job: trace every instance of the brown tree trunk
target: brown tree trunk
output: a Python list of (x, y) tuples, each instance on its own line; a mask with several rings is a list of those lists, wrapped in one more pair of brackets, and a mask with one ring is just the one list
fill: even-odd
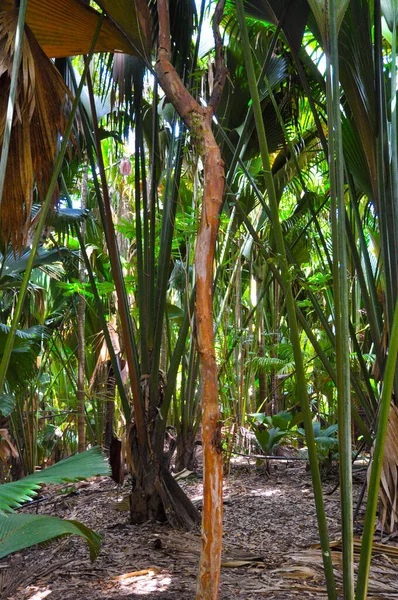
[[(78, 322), (77, 332), (78, 338), (78, 366), (77, 389), (77, 408), (78, 430), (78, 452), (83, 452), (85, 449), (85, 309), (86, 303), (84, 295), (79, 293), (77, 314)], [(84, 167), (81, 188), (81, 207), (83, 211), (86, 208), (88, 179), (87, 162)], [(84, 263), (82, 260), (79, 270), (79, 282), (82, 286), (85, 280), (85, 270)], [(81, 227), (81, 235), (83, 243), (85, 239), (85, 224), (83, 220)]]
[(159, 521), (168, 521), (174, 528), (192, 529), (198, 522), (198, 512), (168, 470), (157, 457), (147, 458), (141, 456), (141, 449), (138, 438), (136, 425), (131, 425), (128, 434), (128, 450), (132, 453), (129, 457), (129, 464), (133, 465), (133, 490), (130, 496), (130, 519), (133, 524), (143, 523), (151, 519)]
[(212, 131), (212, 119), (222, 93), (227, 71), (223, 65), (221, 37), (219, 31), (219, 24), (224, 10), (225, 0), (219, 0), (214, 14), (213, 29), (216, 45), (216, 71), (214, 88), (207, 108), (202, 108), (188, 92), (171, 63), (171, 45), (168, 0), (158, 0), (159, 42), (156, 70), (159, 80), (167, 96), (189, 129), (204, 166), (204, 185), (200, 226), (197, 238), (195, 253), (196, 289), (195, 320), (198, 350), (200, 358), (202, 387), (202, 434), (204, 465), (204, 482), (202, 521), (202, 545), (196, 595), (197, 600), (217, 600), (221, 560), (222, 534), (222, 481), (223, 475), (220, 415), (218, 403), (218, 391), (217, 368), (214, 346), (212, 303), (213, 264), (225, 183), (224, 164)]
[(191, 430), (186, 433), (177, 436), (176, 445), (177, 449), (175, 463), (175, 471), (179, 472), (187, 468), (190, 471), (194, 471), (196, 466), (195, 453), (196, 447), (195, 440), (195, 436)]
[(134, 425), (129, 424), (127, 452), (135, 486), (131, 495), (131, 520), (136, 523), (145, 521), (153, 517), (161, 519), (165, 515), (172, 526), (190, 529), (199, 519), (199, 513), (171, 475), (166, 469), (163, 450), (163, 440), (156, 436), (155, 424), (159, 416), (159, 411), (161, 404), (161, 393), (158, 394), (158, 405), (147, 410), (149, 404), (149, 379), (145, 373), (140, 378), (138, 358), (130, 341), (133, 334), (133, 325), (124, 291), (123, 274), (120, 261), (120, 255), (112, 215), (112, 211), (103, 158), (91, 77), (88, 71), (87, 82), (94, 127), (94, 135), (105, 210), (105, 223), (104, 227), (107, 232), (107, 243), (117, 297), (119, 318), (124, 339), (127, 364), (134, 411)]

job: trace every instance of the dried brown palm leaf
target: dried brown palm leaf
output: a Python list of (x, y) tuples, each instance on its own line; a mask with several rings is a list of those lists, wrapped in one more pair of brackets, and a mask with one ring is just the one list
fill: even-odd
[(388, 533), (396, 532), (398, 529), (398, 410), (395, 404), (391, 403), (385, 446), (385, 450), (381, 477), (380, 498), (380, 511), (379, 518), (382, 530)]
[[(54, 58), (79, 55), (88, 53), (98, 22), (98, 12), (80, 0), (29, 0), (27, 7), (26, 21), (47, 56)], [(106, 0), (97, 3), (107, 11), (107, 16), (104, 20), (95, 48), (95, 52), (123, 52), (129, 54), (135, 54), (146, 58), (150, 57), (151, 36), (150, 31), (151, 23), (149, 10), (145, 0)], [(13, 0), (0, 0), (0, 11), (12, 9), (13, 5)]]
[[(11, 239), (15, 248), (20, 249), (25, 241), (31, 221), (30, 212), (35, 188), (39, 201), (43, 198), (51, 178), (59, 136), (63, 133), (66, 123), (65, 113), (70, 93), (65, 85), (61, 76), (53, 64), (40, 47), (29, 27), (25, 25), (22, 47), (22, 55), (10, 143), (3, 197), (0, 213), (0, 229), (4, 240)], [(18, 17), (16, 9), (0, 13), (0, 88), (2, 92), (0, 96), (0, 150), (2, 146), (4, 132), (13, 58), (14, 42)]]
[(0, 431), (0, 459), (5, 465), (10, 458), (10, 457), (14, 457), (14, 458), (18, 457), (18, 452), (15, 446), (11, 440), (10, 434), (7, 429), (2, 428)]

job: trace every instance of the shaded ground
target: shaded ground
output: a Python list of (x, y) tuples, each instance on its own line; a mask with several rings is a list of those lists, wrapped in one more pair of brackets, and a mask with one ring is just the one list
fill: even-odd
[[(33, 548), (13, 557), (7, 568), (0, 571), (7, 586), (2, 597), (17, 600), (86, 600), (147, 600), (193, 600), (195, 593), (195, 583), (200, 545), (199, 532), (183, 533), (174, 531), (167, 526), (153, 523), (138, 526), (128, 525), (128, 512), (121, 510), (126, 503), (120, 502), (121, 496), (128, 494), (128, 483), (118, 495), (117, 487), (109, 478), (100, 478), (73, 486), (79, 493), (59, 495), (59, 486), (48, 487), (42, 492), (48, 498), (38, 505), (39, 512), (81, 521), (104, 535), (100, 557), (91, 565), (85, 543), (74, 537)], [(224, 550), (220, 594), (220, 600), (265, 598), (275, 600), (288, 600), (292, 598), (325, 598), (320, 552), (309, 547), (317, 542), (316, 518), (310, 479), (302, 462), (273, 463), (269, 477), (264, 468), (244, 462), (233, 466), (224, 486)], [(387, 556), (384, 547), (374, 561), (375, 568), (368, 598), (398, 599), (398, 550), (391, 542), (391, 555)], [(339, 489), (325, 496), (330, 536), (333, 541), (339, 538)], [(193, 500), (200, 502), (202, 490), (200, 478), (181, 483)], [(334, 554), (338, 588), (340, 581), (339, 566), (341, 555), (337, 548)], [(355, 489), (358, 496), (364, 472), (356, 477)], [(325, 484), (325, 492), (333, 491), (334, 482)], [(32, 507), (22, 510), (33, 512)]]

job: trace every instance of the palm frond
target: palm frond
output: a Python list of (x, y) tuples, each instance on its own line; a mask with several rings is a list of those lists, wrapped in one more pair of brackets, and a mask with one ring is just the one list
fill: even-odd
[[(56, 152), (59, 134), (62, 135), (66, 125), (65, 112), (70, 95), (59, 72), (40, 47), (32, 32), (26, 24), (22, 44), (22, 54), (14, 116), (2, 203), (0, 213), (0, 228), (5, 240), (12, 239), (15, 249), (21, 249), (31, 224), (30, 216), (35, 186), (39, 199), (43, 198), (51, 178)], [(0, 87), (2, 91), (0, 98), (0, 115), (6, 115), (14, 52), (13, 52), (19, 11), (11, 10), (0, 13)], [(5, 119), (0, 119), (0, 145), (2, 146), (5, 124)]]
[(78, 535), (84, 538), (89, 545), (91, 561), (99, 555), (100, 547), (101, 537), (96, 533), (83, 524), (77, 521), (68, 520), (64, 520), (54, 517), (43, 515), (19, 514), (21, 515), (13, 514), (10, 515), (0, 514), (0, 559), (11, 554), (36, 544), (42, 543), (52, 539), (63, 537), (69, 535)]
[(250, 361), (254, 368), (257, 373), (266, 373), (271, 371), (276, 372), (279, 374), (288, 374), (293, 372), (295, 368), (294, 360), (288, 362), (285, 360), (273, 357), (263, 357), (257, 356)]
[[(50, 337), (47, 328), (40, 326), (35, 326), (28, 329), (20, 330), (16, 331), (15, 341), (10, 360), (10, 367), (8, 371), (7, 380), (11, 390), (20, 385), (26, 384), (29, 378), (33, 377), (36, 369), (36, 359), (39, 353), (42, 339)], [(7, 325), (0, 323), (0, 360), (3, 355), (10, 329)]]
[[(27, 8), (26, 21), (48, 57), (57, 58), (87, 54), (90, 48), (98, 22), (98, 12), (85, 3), (78, 0), (29, 0)], [(151, 42), (149, 10), (145, 8), (143, 0), (140, 2), (116, 0), (104, 0), (104, 2), (97, 2), (107, 13), (102, 25), (95, 48), (95, 52), (119, 52), (134, 53), (146, 56)], [(0, 11), (11, 9), (15, 3), (11, 0), (0, 0)], [(122, 5), (124, 5), (125, 14), (121, 14)], [(124, 20), (124, 27), (118, 27)]]
[(398, 408), (391, 402), (387, 431), (382, 471), (381, 475), (380, 496), (380, 520), (382, 530), (388, 533), (396, 531), (398, 520), (398, 501), (397, 478), (398, 469), (397, 465), (398, 447)]
[(306, 0), (297, 0), (294, 2), (275, 0), (246, 0), (244, 4), (246, 14), (253, 18), (277, 25), (280, 22), (283, 31), (288, 41), (290, 46), (298, 50), (300, 47), (304, 31), (308, 16), (309, 8), (308, 4)]
[[(18, 279), (17, 276), (25, 271), (31, 252), (30, 247), (22, 250), (18, 256), (15, 256), (14, 251), (10, 250), (4, 257), (0, 254), (0, 262), (2, 266), (0, 278), (0, 289), (2, 289), (2, 284), (11, 278), (12, 279)], [(70, 254), (70, 250), (66, 248), (62, 247), (49, 250), (42, 247), (39, 247), (34, 260), (33, 268), (42, 267), (52, 264), (61, 260), (65, 255)]]
[[(40, 339), (43, 337), (48, 337), (48, 332), (45, 327), (41, 326), (33, 326), (23, 330), (16, 330), (16, 337), (22, 340), (35, 340)], [(0, 322), (0, 337), (3, 333), (3, 335), (7, 336), (11, 328), (5, 324)], [(1, 350), (1, 342), (0, 344), (0, 352)]]
[(95, 447), (85, 452), (75, 455), (41, 471), (17, 481), (4, 484), (0, 486), (0, 511), (11, 511), (30, 499), (36, 495), (38, 490), (42, 484), (70, 482), (85, 479), (97, 475), (108, 475), (110, 471), (108, 463), (105, 460), (100, 448)]

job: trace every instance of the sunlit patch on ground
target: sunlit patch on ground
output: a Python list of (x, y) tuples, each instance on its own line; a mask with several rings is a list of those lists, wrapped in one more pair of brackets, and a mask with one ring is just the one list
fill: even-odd
[(43, 599), (48, 597), (52, 592), (53, 591), (46, 588), (34, 588), (34, 594), (30, 596), (26, 599), (29, 600), (43, 600)]
[(133, 572), (123, 574), (114, 578), (120, 587), (126, 589), (139, 595), (147, 595), (156, 592), (163, 592), (167, 590), (171, 583), (171, 577), (169, 573), (163, 570), (161, 571), (155, 567)]
[(282, 495), (283, 493), (280, 488), (270, 489), (256, 488), (258, 489), (252, 489), (250, 495), (254, 496), (269, 497), (276, 495)]

